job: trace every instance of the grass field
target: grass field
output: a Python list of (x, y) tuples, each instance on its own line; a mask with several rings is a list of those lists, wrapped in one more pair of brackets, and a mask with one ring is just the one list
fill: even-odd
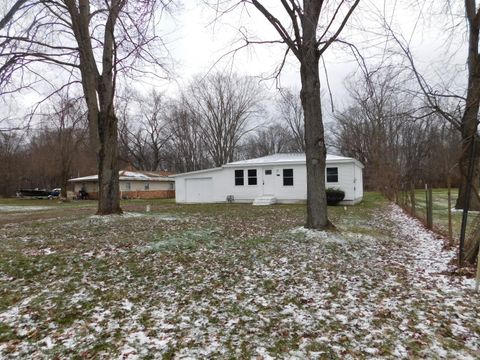
[[(448, 189), (432, 189), (432, 202), (433, 208), (432, 212), (434, 229), (443, 234), (448, 234)], [(452, 215), (452, 225), (453, 235), (458, 241), (462, 218), (462, 211), (453, 210), (458, 194), (458, 189), (452, 189), (451, 193)], [(426, 199), (425, 190), (420, 190), (416, 190), (416, 215), (422, 219), (426, 219)], [(468, 229), (471, 229), (473, 224), (480, 221), (480, 214), (477, 212), (472, 212), (469, 214)]]
[(305, 205), (283, 205), (256, 207), (246, 204), (178, 205), (171, 201), (149, 201), (152, 212), (145, 213), (146, 201), (123, 201), (124, 216), (95, 217), (95, 203), (86, 201), (63, 203), (35, 200), (0, 200), (0, 358), (59, 358), (181, 359), (186, 358), (264, 359), (275, 358), (347, 359), (368, 358), (453, 358), (476, 359), (480, 350), (480, 295), (472, 291), (472, 280), (448, 274), (449, 262), (454, 256), (453, 250), (444, 250), (444, 241), (377, 194), (369, 193), (363, 203), (352, 207), (329, 207), (330, 217), (337, 228), (335, 232), (313, 232), (302, 228), (305, 216)]

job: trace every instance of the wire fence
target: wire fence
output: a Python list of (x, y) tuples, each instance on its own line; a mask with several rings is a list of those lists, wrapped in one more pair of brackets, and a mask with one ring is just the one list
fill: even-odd
[[(452, 246), (458, 244), (460, 235), (462, 216), (462, 210), (455, 209), (455, 204), (458, 194), (458, 190), (453, 188), (450, 192), (448, 189), (432, 189), (427, 187), (424, 189), (417, 189), (405, 190), (398, 192), (396, 201), (406, 212), (422, 221), (426, 227), (448, 238)], [(476, 211), (469, 211), (467, 227), (467, 238), (478, 235), (480, 231), (480, 212)]]

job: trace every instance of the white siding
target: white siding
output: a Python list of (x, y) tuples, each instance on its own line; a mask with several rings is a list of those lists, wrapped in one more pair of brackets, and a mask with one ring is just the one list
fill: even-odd
[(189, 202), (204, 203), (213, 202), (213, 180), (210, 176), (209, 178), (191, 178), (185, 180), (185, 188), (186, 196)]
[[(218, 168), (210, 170), (175, 176), (176, 202), (180, 203), (211, 202), (225, 202), (228, 195), (233, 195), (236, 202), (251, 202), (257, 197), (266, 194), (275, 196), (279, 202), (288, 202), (305, 201), (307, 197), (306, 165), (289, 165), (262, 166), (250, 167), (246, 166)], [(345, 201), (355, 201), (363, 196), (362, 169), (353, 162), (341, 162), (337, 163), (329, 162), (326, 167), (338, 167), (338, 182), (332, 183), (326, 183), (326, 187), (336, 187), (345, 191)], [(293, 186), (284, 186), (283, 181), (283, 169), (293, 169)], [(244, 170), (244, 186), (235, 186), (235, 171), (239, 169)], [(248, 185), (248, 169), (257, 169), (257, 185)], [(205, 182), (195, 180), (209, 178), (209, 185), (213, 191), (207, 190)], [(266, 175), (264, 170), (272, 170), (272, 175)], [(210, 194), (199, 198), (202, 188), (205, 194)], [(198, 195), (190, 196), (193, 192)], [(199, 188), (194, 190), (195, 186)]]
[(363, 197), (363, 169), (356, 164), (355, 165), (355, 200), (364, 198)]
[(355, 191), (354, 187), (355, 175), (355, 163), (332, 163), (327, 163), (327, 168), (338, 168), (338, 182), (326, 182), (326, 188), (338, 188), (345, 191), (345, 201), (351, 201), (355, 200)]

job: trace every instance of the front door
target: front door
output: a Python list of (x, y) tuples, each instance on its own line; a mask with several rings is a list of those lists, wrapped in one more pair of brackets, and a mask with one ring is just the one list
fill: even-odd
[(265, 168), (267, 169), (263, 169), (263, 195), (275, 195), (275, 180), (274, 176), (275, 176), (273, 169)]

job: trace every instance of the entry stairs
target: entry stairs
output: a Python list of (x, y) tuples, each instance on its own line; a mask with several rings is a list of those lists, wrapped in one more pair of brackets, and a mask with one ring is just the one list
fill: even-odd
[(272, 205), (277, 203), (277, 200), (275, 196), (262, 196), (255, 198), (252, 204), (252, 205), (256, 206), (267, 205)]

